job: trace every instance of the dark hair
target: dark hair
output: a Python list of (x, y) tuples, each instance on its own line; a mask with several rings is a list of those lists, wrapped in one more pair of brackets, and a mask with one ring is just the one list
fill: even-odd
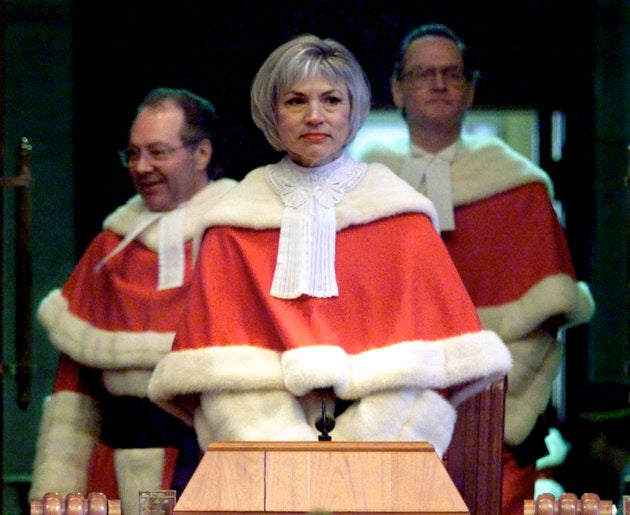
[(185, 144), (195, 144), (205, 139), (209, 139), (212, 144), (212, 157), (208, 165), (207, 171), (209, 179), (214, 179), (223, 174), (222, 157), (223, 159), (224, 135), (214, 105), (206, 99), (186, 89), (159, 87), (149, 91), (137, 108), (137, 113), (145, 108), (158, 106), (169, 102), (173, 102), (182, 109), (184, 116), (184, 123), (182, 127), (180, 137)]
[(440, 23), (430, 23), (418, 26), (407, 33), (402, 40), (400, 44), (394, 60), (394, 66), (392, 76), (393, 79), (399, 80), (403, 72), (404, 58), (407, 50), (414, 41), (423, 37), (432, 36), (439, 36), (449, 39), (455, 43), (461, 55), (464, 66), (464, 73), (468, 81), (475, 82), (479, 77), (479, 73), (476, 56), (474, 56), (471, 50), (459, 36), (449, 27)]

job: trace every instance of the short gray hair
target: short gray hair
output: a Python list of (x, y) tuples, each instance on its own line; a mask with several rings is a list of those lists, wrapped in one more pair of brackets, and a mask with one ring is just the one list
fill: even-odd
[(347, 86), (350, 100), (349, 134), (344, 146), (352, 142), (369, 113), (371, 98), (369, 82), (362, 68), (352, 53), (343, 45), (331, 39), (322, 39), (310, 34), (305, 34), (292, 39), (275, 49), (264, 62), (255, 76), (251, 90), (251, 114), (254, 122), (275, 150), (280, 151), (287, 150), (278, 135), (277, 112), (277, 102), (280, 95), (292, 87), (296, 82), (322, 74), (335, 83), (341, 83)]

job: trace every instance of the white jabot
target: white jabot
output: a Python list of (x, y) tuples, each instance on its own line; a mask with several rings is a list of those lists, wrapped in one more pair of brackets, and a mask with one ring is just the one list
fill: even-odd
[(184, 277), (185, 259), (184, 240), (184, 229), (185, 211), (181, 206), (175, 209), (167, 212), (160, 218), (158, 226), (158, 243), (159, 271), (158, 290), (162, 290), (179, 287), (183, 285)]
[(151, 212), (140, 218), (123, 239), (108, 255), (99, 261), (95, 267), (95, 272), (99, 272), (105, 263), (119, 253), (145, 230), (158, 220), (158, 258), (159, 266), (158, 291), (182, 286), (184, 278), (185, 260), (184, 244), (185, 244), (184, 230), (185, 208), (181, 206), (173, 210), (165, 212)]
[(273, 190), (280, 195), (284, 206), (281, 224), (277, 260), (271, 291), (271, 296), (288, 299), (296, 298), (303, 294), (324, 298), (338, 295), (335, 268), (335, 252), (336, 228), (335, 205), (343, 199), (345, 192), (357, 184), (367, 170), (367, 164), (356, 162), (346, 154), (331, 163), (318, 167), (306, 168), (295, 164), (287, 157), (278, 163), (267, 167), (266, 177)]
[(400, 175), (408, 183), (418, 191), (424, 191), (429, 198), (434, 204), (437, 211), (440, 230), (454, 230), (455, 226), (452, 195), (452, 191), (450, 167), (455, 157), (456, 142), (436, 154), (432, 154), (415, 145), (411, 144), (411, 156), (404, 163)]

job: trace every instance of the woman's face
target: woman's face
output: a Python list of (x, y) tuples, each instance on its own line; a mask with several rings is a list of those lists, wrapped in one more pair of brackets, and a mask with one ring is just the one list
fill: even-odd
[(286, 147), (290, 158), (296, 163), (305, 167), (321, 166), (338, 158), (342, 153), (349, 134), (350, 100), (347, 86), (332, 82), (322, 75), (297, 82), (288, 90), (282, 93), (278, 100), (278, 131), (280, 138)]

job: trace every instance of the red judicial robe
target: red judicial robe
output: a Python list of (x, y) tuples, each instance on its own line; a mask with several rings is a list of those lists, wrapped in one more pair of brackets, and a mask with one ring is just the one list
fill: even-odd
[(430, 441), (441, 455), (450, 441), (458, 403), (509, 371), (511, 362), (508, 350), (494, 332), (483, 330), (473, 305), (433, 223), (434, 206), (382, 165), (370, 165), (364, 177), (335, 207), (337, 229), (335, 267), (339, 296), (319, 298), (303, 295), (293, 300), (269, 295), (276, 262), (283, 204), (265, 179), (265, 167), (254, 170), (208, 214), (208, 230), (203, 241), (186, 311), (176, 333), (173, 349), (155, 368), (149, 386), (149, 397), (165, 409), (194, 424), (202, 446), (217, 440), (317, 440), (314, 420), (321, 412), (320, 389), (332, 389), (335, 397), (352, 403), (336, 420), (332, 440), (405, 440)]
[(60, 493), (101, 491), (111, 498), (121, 498), (123, 510), (137, 511), (137, 489), (172, 488), (176, 463), (179, 457), (177, 420), (147, 401), (147, 386), (151, 371), (160, 358), (170, 350), (176, 324), (182, 312), (192, 273), (193, 257), (203, 231), (202, 216), (236, 181), (221, 179), (210, 184), (184, 204), (183, 236), (185, 241), (184, 277), (182, 286), (158, 290), (158, 223), (150, 225), (98, 269), (99, 262), (113, 251), (144, 217), (153, 216), (138, 194), (104, 220), (103, 230), (93, 240), (63, 287), (50, 292), (39, 306), (38, 317), (60, 355), (52, 396), (46, 399), (37, 444), (30, 498), (41, 498), (45, 492), (56, 491)]

